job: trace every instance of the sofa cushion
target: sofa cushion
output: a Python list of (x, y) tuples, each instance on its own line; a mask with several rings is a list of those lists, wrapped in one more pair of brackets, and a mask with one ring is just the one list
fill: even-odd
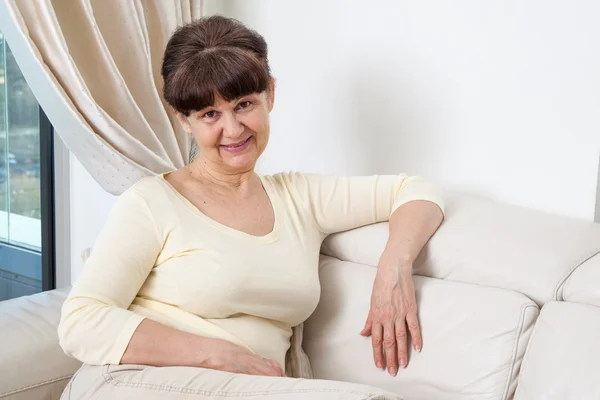
[(563, 297), (565, 301), (590, 304), (600, 307), (600, 252), (588, 260), (575, 270), (566, 282), (563, 289)]
[(543, 307), (530, 341), (523, 363), (515, 399), (520, 400), (540, 399), (553, 400), (576, 399), (600, 399), (600, 341), (598, 340), (600, 332), (600, 308), (590, 305), (565, 302), (550, 302)]
[(68, 289), (45, 292), (0, 302), (0, 361), (0, 399), (12, 400), (58, 399), (71, 376), (82, 363), (65, 355), (58, 343), (57, 326), (59, 322), (61, 307), (68, 293)]
[(536, 304), (522, 294), (506, 290), (418, 276), (414, 276), (423, 340), (423, 349), (421, 353), (412, 352), (409, 356), (409, 365), (394, 377), (375, 367), (373, 362), (371, 340), (358, 335), (364, 325), (369, 307), (371, 290), (376, 271), (373, 267), (346, 262), (323, 256), (320, 265), (320, 274), (322, 287), (320, 304), (305, 325), (304, 347), (311, 361), (315, 377), (364, 383), (390, 390), (412, 400), (421, 399), (507, 399), (513, 394), (522, 357), (539, 310)]
[[(562, 300), (561, 286), (573, 270), (600, 249), (600, 225), (565, 217), (557, 216), (473, 197), (461, 196), (450, 196), (447, 202), (445, 221), (415, 263), (415, 274), (450, 280), (509, 289), (523, 293), (541, 305), (552, 300)], [(369, 265), (376, 265), (388, 239), (388, 223), (381, 223), (333, 235), (327, 238), (323, 245), (322, 253), (344, 260)]]

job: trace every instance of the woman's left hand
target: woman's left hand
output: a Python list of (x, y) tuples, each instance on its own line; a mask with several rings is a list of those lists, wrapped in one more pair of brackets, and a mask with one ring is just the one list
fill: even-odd
[[(379, 369), (386, 366), (390, 375), (395, 376), (399, 366), (404, 369), (408, 362), (408, 330), (412, 339), (413, 346), (416, 351), (421, 351), (422, 345), (422, 339), (417, 314), (417, 307), (412, 272), (412, 265), (401, 261), (401, 258), (386, 249), (381, 257), (373, 287), (370, 309), (365, 326), (360, 335), (372, 336), (374, 362)], [(385, 352), (385, 364), (384, 361), (383, 348)]]

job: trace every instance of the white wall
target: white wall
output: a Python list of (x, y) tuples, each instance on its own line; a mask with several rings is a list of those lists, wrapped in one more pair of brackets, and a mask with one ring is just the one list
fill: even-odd
[[(276, 107), (272, 115), (272, 140), (259, 166), (262, 173), (290, 169), (346, 174), (394, 173), (401, 171), (426, 176), (448, 188), (454, 188), (512, 203), (592, 221), (594, 214), (600, 141), (600, 24), (596, 24), (600, 3), (590, 0), (573, 2), (532, 0), (526, 1), (391, 1), (325, 0), (283, 1), (207, 0), (207, 12), (220, 12), (240, 19), (264, 35), (270, 47), (270, 62), (277, 81)], [(116, 198), (102, 190), (72, 155), (70, 169), (71, 278), (76, 279), (82, 267), (81, 252), (93, 244)]]
[(595, 217), (594, 221), (598, 223), (600, 223), (600, 158), (599, 156), (598, 173), (598, 180), (596, 188), (596, 202), (595, 213)]
[(600, 34), (600, 3), (594, 0), (567, 2), (557, 0), (501, 1), (374, 1), (340, 0), (282, 1), (208, 0), (208, 9), (238, 18), (264, 35), (269, 45), (271, 66), (277, 81), (276, 107), (272, 115), (272, 140), (259, 168), (266, 172), (289, 169), (335, 173), (360, 174), (404, 172), (423, 175), (448, 187), (550, 212), (592, 220), (594, 215), (600, 143)]
[(71, 281), (75, 282), (83, 267), (83, 262), (81, 256), (84, 250), (93, 246), (97, 237), (101, 230), (115, 201), (116, 197), (104, 191), (101, 187), (71, 153), (70, 158), (70, 207), (71, 211), (70, 220), (70, 247), (71, 257), (70, 264)]

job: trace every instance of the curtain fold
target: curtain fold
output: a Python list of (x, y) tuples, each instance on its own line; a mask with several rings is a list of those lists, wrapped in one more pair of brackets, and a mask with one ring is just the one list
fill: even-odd
[(162, 81), (160, 70), (164, 48), (171, 34), (177, 27), (200, 17), (202, 9), (202, 0), (0, 0), (0, 27), (31, 89), (67, 147), (106, 191), (115, 194), (121, 193), (144, 176), (167, 172), (184, 166), (190, 159), (191, 138), (181, 129), (170, 109), (162, 98)]

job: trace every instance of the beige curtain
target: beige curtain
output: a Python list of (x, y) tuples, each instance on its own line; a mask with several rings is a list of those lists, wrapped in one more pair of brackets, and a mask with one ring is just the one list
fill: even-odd
[(162, 79), (160, 75), (160, 66), (164, 49), (171, 34), (176, 27), (201, 17), (202, 0), (0, 0), (0, 27), (30, 87), (58, 133), (66, 145), (104, 189), (118, 195), (142, 177), (179, 168), (189, 162), (191, 140), (181, 129), (162, 97)]

